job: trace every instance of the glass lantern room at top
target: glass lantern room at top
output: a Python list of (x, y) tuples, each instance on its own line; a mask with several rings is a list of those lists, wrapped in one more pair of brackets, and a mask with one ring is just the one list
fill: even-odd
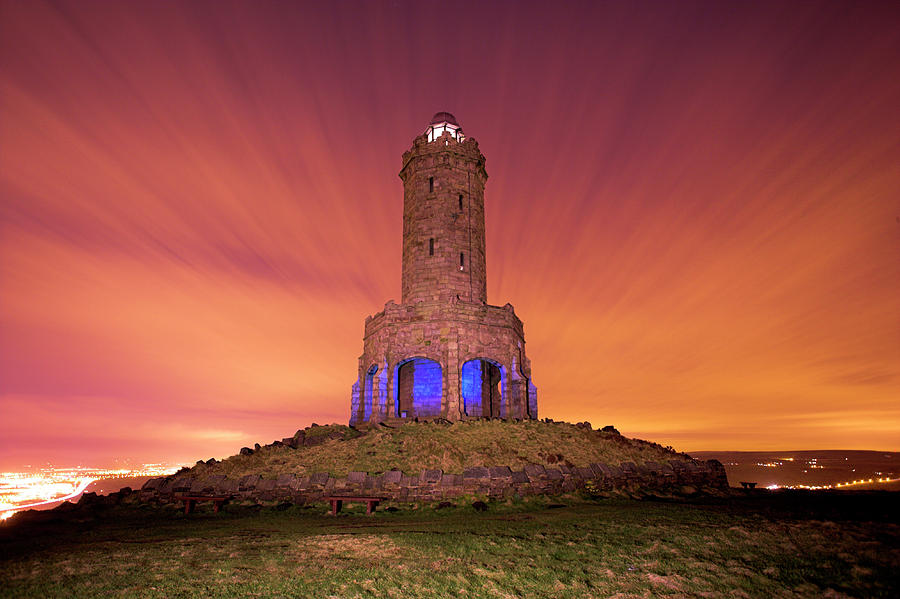
[(463, 142), (465, 138), (460, 126), (453, 115), (447, 112), (439, 112), (434, 115), (431, 122), (425, 132), (428, 143), (432, 142), (441, 137), (445, 131), (450, 133), (451, 136), (459, 142)]

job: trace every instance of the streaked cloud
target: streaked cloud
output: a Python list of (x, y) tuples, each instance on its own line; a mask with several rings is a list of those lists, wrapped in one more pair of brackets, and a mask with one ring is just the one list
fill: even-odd
[(226, 455), (246, 443), (280, 438), (311, 421), (346, 421), (365, 317), (399, 296), (401, 215), (400, 156), (437, 110), (453, 111), (487, 156), (488, 295), (492, 303), (512, 302), (524, 322), (543, 416), (605, 424), (688, 449), (898, 448), (900, 357), (900, 205), (900, 119), (900, 16), (892, 5), (566, 4), (550, 12), (542, 5), (458, 4), (453, 28), (438, 34), (429, 24), (447, 17), (442, 4), (195, 3), (130, 6), (100, 3), (7, 3), (0, 5), (0, 450), (15, 461), (82, 455), (98, 460), (122, 452), (118, 431), (128, 431), (138, 458)]

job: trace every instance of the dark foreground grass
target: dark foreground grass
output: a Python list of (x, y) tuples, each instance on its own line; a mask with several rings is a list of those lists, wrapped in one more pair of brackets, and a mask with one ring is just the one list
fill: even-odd
[[(106, 511), (32, 514), (0, 527), (0, 591), (2, 597), (100, 597), (117, 596), (180, 597), (693, 597), (900, 597), (900, 529), (893, 494), (828, 495), (767, 494), (692, 504), (607, 500), (593, 501), (572, 497), (492, 505), (483, 513), (466, 506), (441, 509), (406, 506), (367, 517), (354, 507), (338, 517), (325, 516), (326, 507), (277, 509), (230, 506), (218, 516), (204, 510), (187, 518), (172, 509), (120, 506)], [(550, 500), (566, 507), (550, 507)]]

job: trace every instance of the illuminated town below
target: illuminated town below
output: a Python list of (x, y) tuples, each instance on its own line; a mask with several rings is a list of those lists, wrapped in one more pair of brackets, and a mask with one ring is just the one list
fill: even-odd
[(147, 478), (168, 475), (177, 471), (181, 465), (155, 463), (115, 468), (57, 467), (50, 465), (23, 472), (0, 472), (0, 520), (5, 520), (18, 511), (26, 509), (47, 509), (63, 501), (78, 498), (84, 491), (91, 491), (104, 495), (129, 485), (139, 487)]
[(839, 490), (862, 490), (873, 489), (900, 490), (900, 454), (891, 452), (845, 450), (825, 450), (819, 451), (769, 452), (692, 452), (692, 456), (699, 459), (717, 459), (723, 463), (731, 485), (737, 486), (744, 481), (756, 483), (758, 487), (772, 489)]

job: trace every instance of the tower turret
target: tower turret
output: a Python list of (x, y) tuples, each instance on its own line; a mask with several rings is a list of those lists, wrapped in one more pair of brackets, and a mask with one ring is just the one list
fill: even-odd
[(476, 141), (465, 137), (460, 126), (452, 114), (440, 111), (434, 117), (424, 133), (414, 140), (413, 147), (403, 155), (403, 165), (399, 174), (404, 184), (402, 271), (402, 303), (456, 299), (486, 303), (486, 268), (485, 245), (484, 189), (487, 178), (484, 156), (480, 152)]

